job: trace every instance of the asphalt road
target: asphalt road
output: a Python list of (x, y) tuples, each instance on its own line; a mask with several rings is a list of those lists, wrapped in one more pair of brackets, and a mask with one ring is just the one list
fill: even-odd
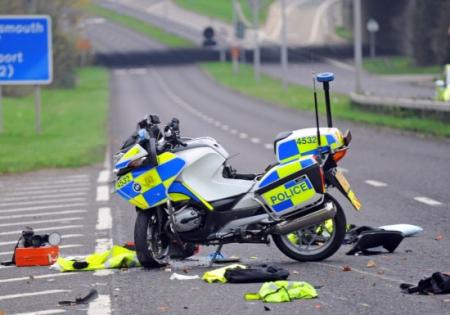
[[(385, 314), (418, 314), (422, 313), (441, 314), (450, 311), (450, 307), (441, 296), (428, 297), (403, 295), (398, 287), (400, 282), (415, 282), (434, 271), (449, 271), (450, 243), (447, 235), (449, 220), (448, 215), (450, 200), (448, 192), (449, 174), (448, 170), (449, 154), (448, 142), (422, 138), (393, 131), (337, 121), (336, 125), (343, 129), (351, 128), (354, 136), (351, 151), (342, 164), (352, 185), (364, 204), (362, 213), (355, 213), (347, 202), (343, 202), (350, 223), (378, 226), (385, 224), (404, 223), (417, 224), (425, 229), (419, 237), (405, 239), (394, 254), (368, 257), (345, 256), (346, 247), (331, 258), (321, 263), (297, 263), (283, 256), (274, 246), (268, 247), (257, 245), (225, 245), (225, 254), (238, 255), (247, 263), (273, 262), (288, 268), (292, 273), (291, 280), (304, 280), (321, 287), (319, 299), (270, 306), (273, 310), (284, 313), (301, 311), (305, 313), (348, 314), (380, 313)], [(274, 160), (271, 144), (277, 132), (312, 126), (313, 115), (252, 100), (219, 86), (194, 65), (113, 70), (111, 74), (111, 140), (113, 151), (133, 129), (137, 120), (149, 113), (159, 114), (163, 122), (177, 116), (181, 121), (182, 135), (195, 137), (204, 135), (216, 138), (231, 154), (241, 153), (231, 161), (240, 171), (260, 171)], [(227, 314), (232, 313), (256, 314), (263, 311), (263, 304), (243, 302), (242, 293), (258, 290), (259, 285), (209, 285), (200, 281), (169, 281), (171, 272), (180, 271), (187, 266), (190, 274), (200, 275), (207, 269), (201, 257), (210, 253), (213, 248), (203, 248), (198, 262), (174, 263), (170, 271), (133, 269), (125, 273), (114, 273), (111, 287), (121, 289), (113, 297), (114, 312), (127, 314), (150, 313), (192, 314), (205, 313)], [(116, 243), (132, 239), (134, 212), (132, 208), (117, 197), (113, 197), (113, 236)], [(125, 50), (130, 40), (116, 28), (109, 41), (112, 51)], [(375, 260), (376, 268), (366, 268), (369, 260)], [(351, 266), (352, 272), (342, 272), (343, 265)], [(443, 239), (435, 240), (441, 234)]]
[[(349, 153), (342, 165), (351, 184), (363, 203), (363, 211), (356, 214), (345, 200), (341, 200), (350, 223), (374, 226), (399, 223), (417, 224), (425, 229), (419, 236), (404, 240), (395, 253), (375, 256), (345, 256), (345, 247), (327, 261), (316, 263), (298, 263), (282, 255), (274, 245), (228, 245), (224, 247), (224, 254), (240, 256), (245, 264), (271, 263), (281, 264), (291, 272), (290, 280), (303, 280), (320, 287), (318, 299), (269, 306), (272, 311), (284, 314), (441, 314), (450, 313), (448, 296), (412, 296), (402, 294), (398, 286), (402, 282), (415, 282), (435, 271), (450, 271), (450, 238), (448, 234), (450, 202), (449, 190), (450, 176), (448, 169), (450, 158), (448, 142), (399, 133), (395, 131), (337, 121), (335, 125), (344, 130), (350, 127), (354, 139)], [(110, 142), (112, 153), (134, 129), (137, 120), (149, 113), (159, 114), (164, 123), (174, 117), (181, 119), (182, 136), (213, 136), (232, 154), (241, 153), (231, 161), (239, 170), (261, 172), (274, 158), (271, 144), (277, 132), (313, 126), (314, 119), (311, 114), (288, 109), (247, 98), (217, 85), (195, 65), (111, 70)], [(242, 297), (245, 292), (257, 292), (259, 285), (206, 284), (200, 280), (180, 281), (168, 279), (173, 272), (201, 275), (207, 270), (204, 257), (214, 249), (202, 247), (200, 254), (185, 262), (174, 261), (168, 270), (146, 270), (139, 268), (111, 272), (61, 274), (46, 268), (0, 268), (0, 308), (11, 314), (30, 312), (37, 314), (56, 314), (66, 312), (70, 314), (211, 314), (258, 314), (265, 311), (261, 302), (245, 302)], [(133, 240), (134, 209), (116, 195), (109, 196), (107, 188), (110, 166), (106, 165), (71, 171), (45, 171), (25, 175), (0, 177), (0, 243), (2, 259), (7, 259), (20, 231), (25, 224), (48, 231), (56, 230), (67, 237), (62, 244), (75, 246), (62, 248), (63, 255), (87, 254), (95, 250)], [(160, 52), (164, 47), (118, 26), (100, 22), (91, 27), (89, 33), (98, 51), (119, 53), (126, 59), (128, 51), (139, 49)], [(62, 308), (56, 305), (57, 301), (85, 295), (91, 288), (97, 288), (101, 297), (89, 305)], [(373, 268), (366, 267), (370, 259), (378, 265)], [(343, 272), (342, 266), (349, 265), (353, 271)], [(74, 192), (81, 195), (61, 195)], [(99, 208), (110, 208), (110, 213)]]
[[(329, 58), (330, 53), (326, 53), (328, 57), (320, 57), (316, 48), (325, 42), (332, 49), (337, 40), (333, 40), (334, 34), (330, 35), (330, 26), (323, 21), (332, 21), (329, 10), (336, 1), (330, 0), (292, 0), (287, 3), (289, 23), (288, 33), (296, 39), (291, 43), (289, 51), (290, 64), (285, 74), (279, 63), (263, 63), (261, 69), (265, 73), (276, 78), (285, 77), (288, 82), (307, 86), (311, 86), (311, 76), (313, 72), (317, 73), (324, 70), (333, 72), (341, 79), (334, 84), (336, 92), (348, 94), (355, 90), (355, 72), (352, 60), (341, 60), (337, 58)], [(187, 39), (198, 45), (202, 42), (202, 31), (205, 26), (205, 18), (194, 13), (175, 7), (169, 12), (151, 10), (154, 3), (159, 1), (148, 2), (139, 0), (97, 0), (96, 2), (103, 6), (116, 11), (156, 25), (170, 32)], [(371, 95), (408, 98), (434, 99), (434, 87), (432, 82), (412, 80), (390, 80), (385, 77), (370, 74), (363, 71), (361, 83), (363, 92)], [(273, 48), (267, 56), (272, 60), (279, 60), (279, 48)], [(244, 42), (247, 46), (252, 47), (252, 36), (250, 32)], [(273, 41), (261, 43), (263, 47), (273, 47)], [(211, 22), (214, 27), (216, 23), (223, 24), (218, 22)], [(292, 62), (294, 60), (301, 62)]]

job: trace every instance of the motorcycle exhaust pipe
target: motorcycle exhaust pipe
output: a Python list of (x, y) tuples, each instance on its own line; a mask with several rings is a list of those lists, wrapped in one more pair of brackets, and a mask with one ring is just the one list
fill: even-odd
[(337, 212), (336, 208), (332, 202), (327, 202), (322, 209), (316, 211), (302, 217), (295, 219), (291, 221), (285, 221), (276, 225), (274, 228), (273, 234), (285, 235), (304, 228), (321, 223), (326, 220), (333, 218)]

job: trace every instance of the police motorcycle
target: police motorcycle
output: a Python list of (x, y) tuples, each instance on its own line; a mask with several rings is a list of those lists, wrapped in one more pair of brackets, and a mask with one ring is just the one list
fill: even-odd
[[(329, 193), (330, 188), (334, 187), (344, 194), (357, 211), (362, 206), (344, 176), (337, 168), (337, 163), (346, 155), (351, 139), (350, 130), (344, 134), (332, 125), (329, 91), (329, 82), (335, 78), (332, 73), (323, 73), (316, 76), (314, 83), (314, 95), (317, 127), (284, 132), (278, 135), (274, 142), (274, 149), (277, 161), (260, 174), (239, 174), (229, 163), (229, 153), (214, 139), (209, 137), (187, 138), (180, 137), (179, 120), (174, 118), (163, 130), (159, 129), (160, 119), (155, 115), (150, 115), (138, 123), (137, 130), (124, 144), (115, 156), (116, 192), (135, 207), (137, 211), (134, 234), (137, 257), (144, 267), (159, 267), (169, 263), (171, 248), (178, 246), (186, 256), (192, 256), (194, 245), (216, 245), (218, 254), (225, 243), (254, 243), (269, 244), (271, 238), (281, 252), (296, 261), (320, 261), (334, 254), (339, 248), (344, 238), (346, 227), (346, 219), (342, 206)], [(325, 97), (328, 128), (319, 127), (315, 80), (323, 83)]]

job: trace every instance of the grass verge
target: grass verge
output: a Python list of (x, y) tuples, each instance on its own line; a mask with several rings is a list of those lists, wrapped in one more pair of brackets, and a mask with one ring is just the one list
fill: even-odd
[[(217, 81), (227, 87), (248, 96), (293, 108), (301, 110), (313, 111), (314, 107), (312, 89), (291, 84), (285, 92), (282, 88), (281, 82), (266, 75), (262, 75), (260, 83), (255, 81), (252, 68), (248, 65), (241, 65), (239, 75), (234, 75), (230, 64), (224, 63), (205, 63), (200, 66)], [(412, 114), (399, 111), (392, 114), (370, 112), (352, 105), (348, 96), (336, 93), (332, 93), (333, 117), (353, 121), (417, 132), (444, 137), (450, 137), (450, 124), (426, 118), (414, 117)], [(323, 96), (319, 95), (320, 108), (321, 112), (326, 112), (323, 103)]]
[[(175, 0), (176, 4), (186, 9), (199, 13), (199, 14), (219, 19), (228, 23), (232, 23), (232, 0)], [(260, 22), (262, 26), (265, 22), (267, 17), (269, 7), (274, 0), (260, 0)], [(244, 14), (249, 21), (253, 21), (252, 10), (247, 0), (239, 0)]]
[(387, 57), (365, 58), (363, 64), (364, 68), (369, 72), (377, 74), (391, 75), (412, 74), (429, 74), (438, 75), (442, 70), (439, 65), (427, 66), (416, 66), (410, 58), (402, 56), (396, 56), (394, 57)]
[(21, 172), (50, 167), (77, 167), (99, 162), (103, 159), (106, 142), (106, 122), (109, 92), (107, 70), (92, 67), (80, 69), (78, 74), (79, 80), (77, 86), (72, 89), (42, 89), (42, 135), (35, 135), (34, 112), (34, 98), (31, 96), (19, 98), (3, 98), (4, 116), (4, 133), (0, 135), (0, 173)]
[(135, 18), (125, 15), (120, 14), (112, 10), (90, 3), (83, 6), (83, 9), (90, 14), (97, 15), (102, 17), (143, 34), (166, 45), (170, 47), (190, 47), (194, 46), (192, 42), (165, 31), (160, 28)]
[(352, 31), (343, 26), (337, 26), (335, 29), (335, 33), (340, 37), (345, 40), (350, 41), (354, 38), (353, 37)]

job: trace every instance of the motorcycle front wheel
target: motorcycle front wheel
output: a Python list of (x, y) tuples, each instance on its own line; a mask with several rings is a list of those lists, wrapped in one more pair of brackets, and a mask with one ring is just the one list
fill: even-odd
[(324, 202), (332, 202), (336, 208), (336, 215), (331, 219), (325, 221), (319, 224), (302, 229), (286, 235), (272, 235), (273, 240), (279, 250), (289, 257), (300, 262), (313, 261), (321, 261), (333, 255), (341, 247), (346, 231), (346, 219), (343, 209), (335, 199), (329, 195), (327, 195)]
[(134, 235), (137, 258), (143, 267), (150, 268), (158, 268), (167, 265), (169, 260), (170, 240), (165, 233), (158, 228), (160, 224), (156, 209), (150, 209), (148, 210), (138, 210), (135, 224)]

